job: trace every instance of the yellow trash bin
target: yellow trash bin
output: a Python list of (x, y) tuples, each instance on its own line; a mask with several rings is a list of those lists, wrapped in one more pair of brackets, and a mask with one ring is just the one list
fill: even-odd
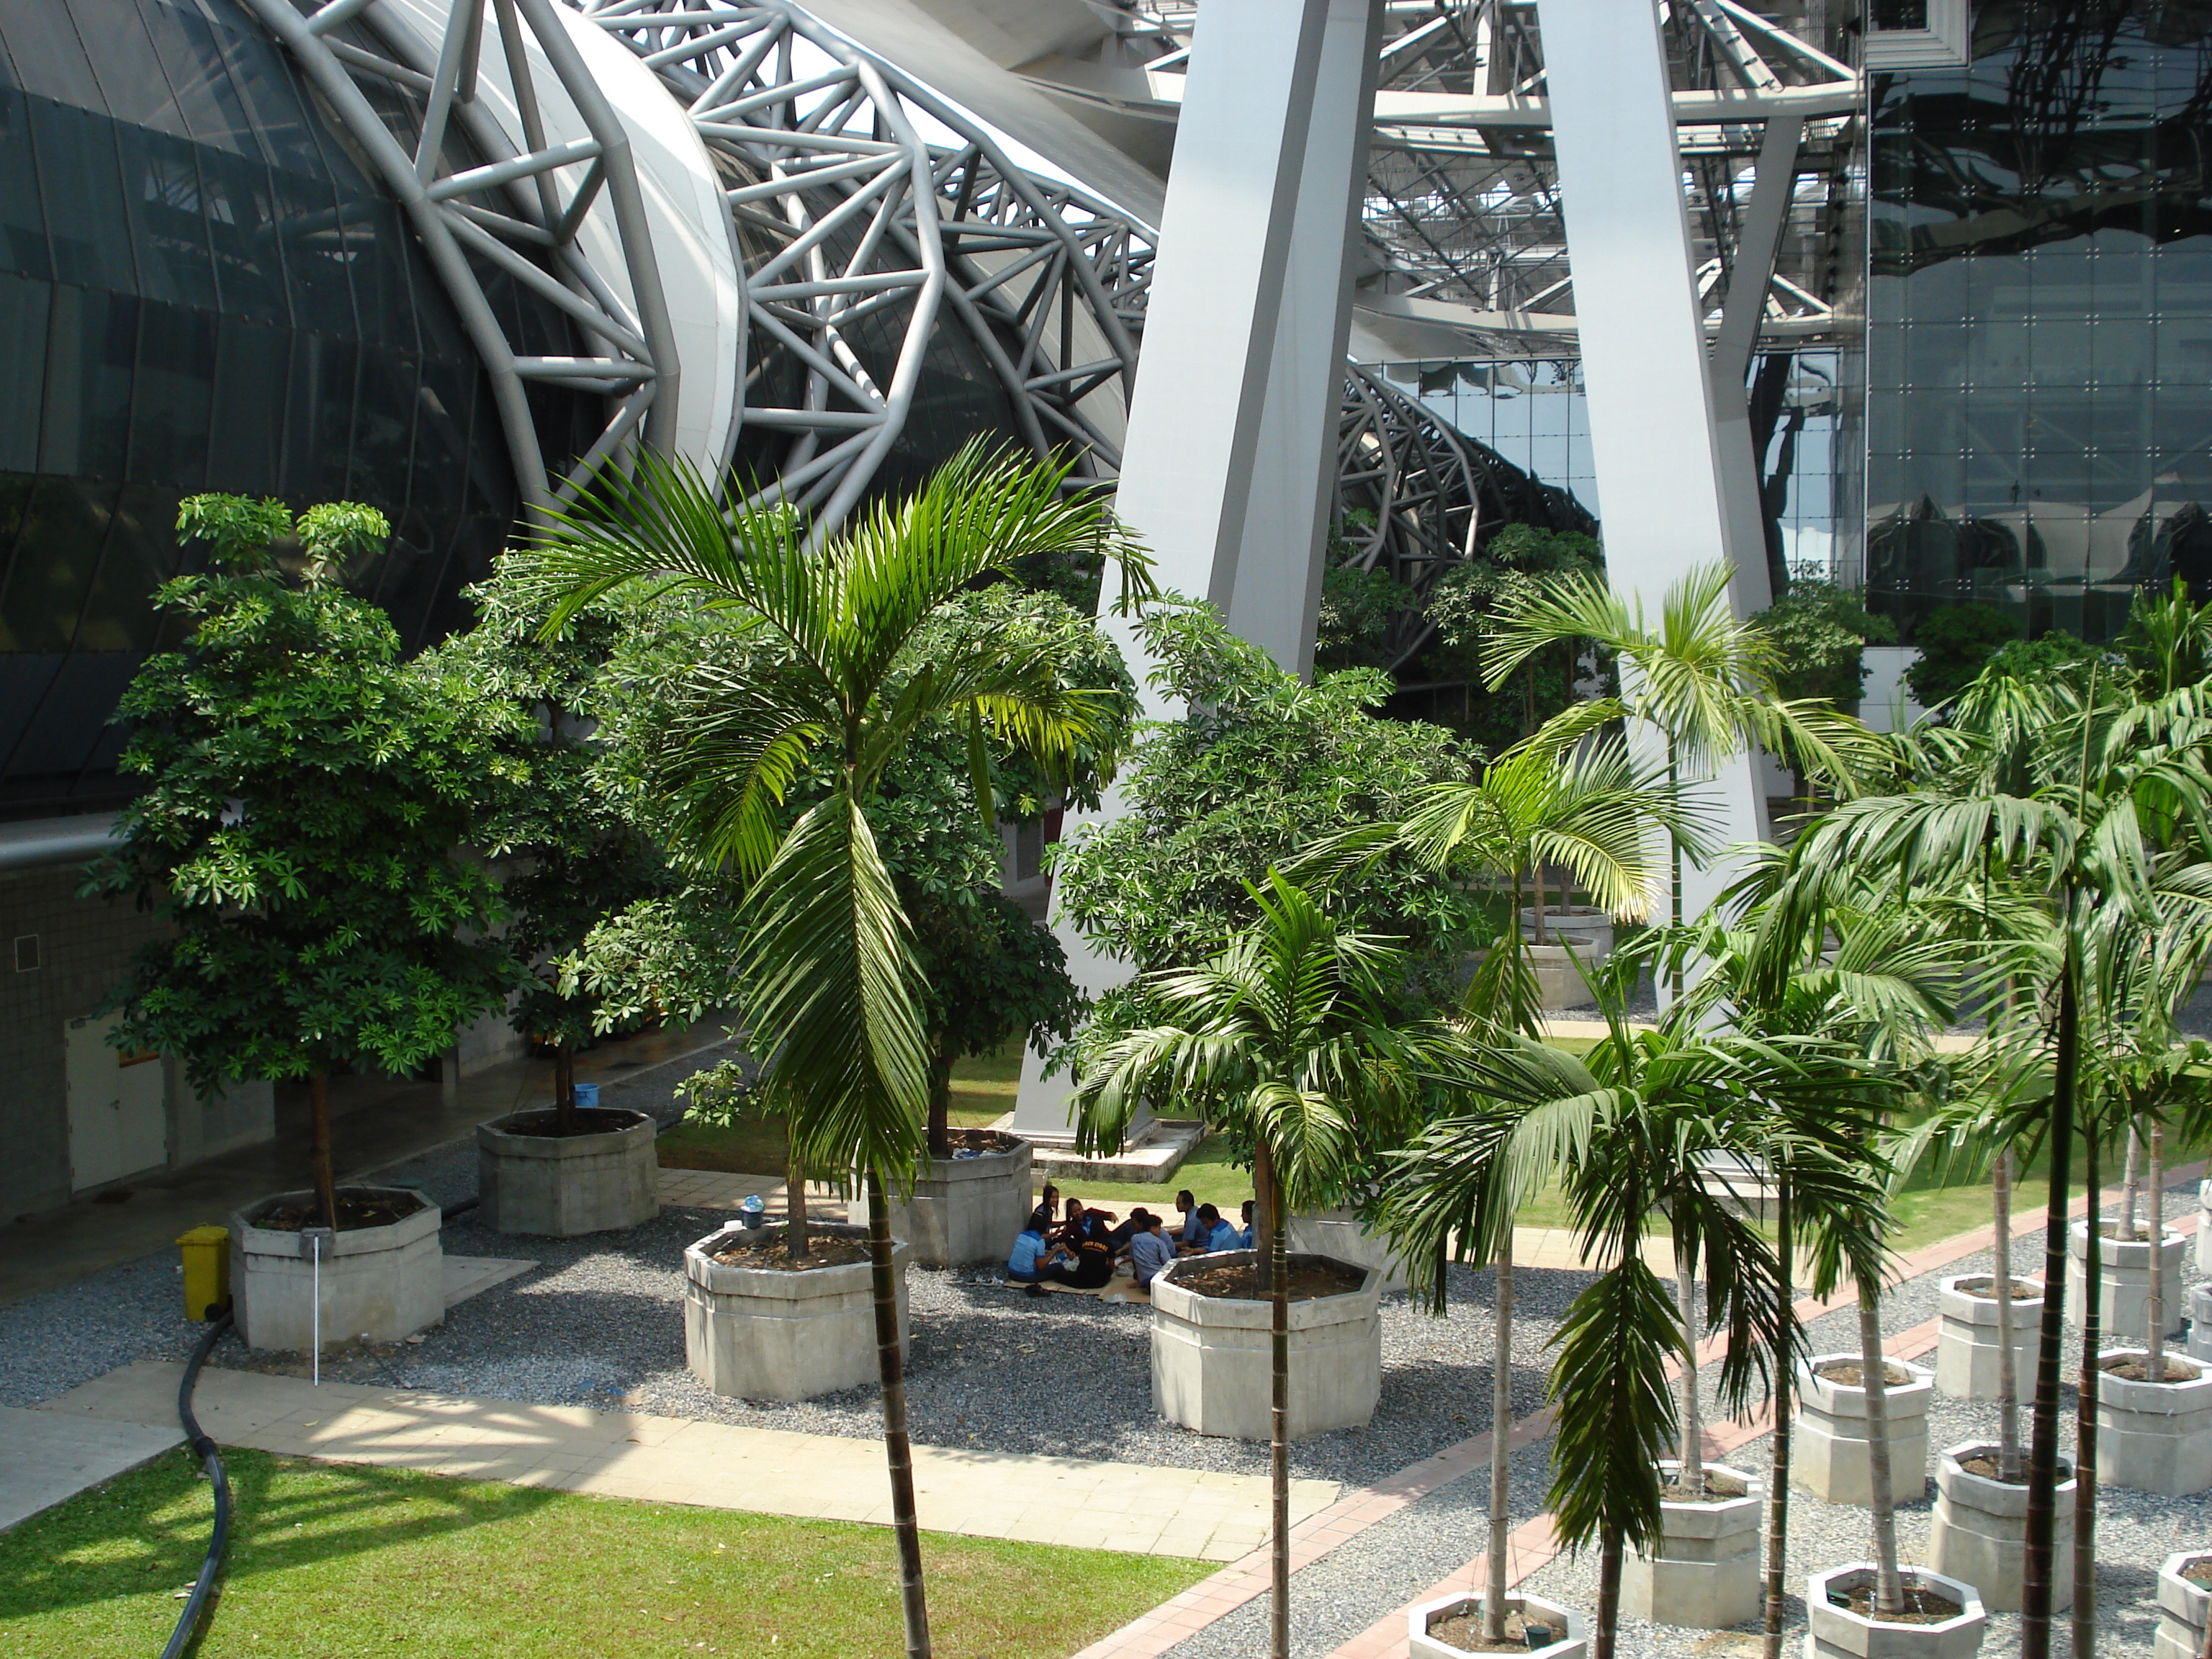
[(176, 1242), (180, 1246), (186, 1318), (204, 1322), (215, 1318), (230, 1303), (229, 1273), (229, 1231), (224, 1226), (208, 1224), (191, 1229)]

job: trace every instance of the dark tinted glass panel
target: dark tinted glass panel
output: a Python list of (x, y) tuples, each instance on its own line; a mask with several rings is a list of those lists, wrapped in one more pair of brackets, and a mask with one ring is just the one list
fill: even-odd
[[(114, 799), (112, 700), (147, 651), (175, 643), (179, 625), (150, 610), (155, 586), (197, 559), (173, 535), (178, 498), (202, 489), (280, 497), (295, 507), (339, 497), (376, 504), (394, 520), (392, 548), (356, 574), (360, 589), (388, 605), (411, 647), (466, 621), (457, 588), (484, 574), (510, 528), (517, 501), (507, 452), (475, 352), (398, 206), (240, 0), (40, 0), (0, 9), (0, 814), (18, 816)], [(502, 277), (489, 296), (525, 351), (557, 356), (575, 349), (566, 320)], [(597, 400), (539, 387), (532, 398), (548, 457), (574, 454), (593, 433)], [(395, 132), (420, 130), (411, 92), (372, 82), (376, 105)]]

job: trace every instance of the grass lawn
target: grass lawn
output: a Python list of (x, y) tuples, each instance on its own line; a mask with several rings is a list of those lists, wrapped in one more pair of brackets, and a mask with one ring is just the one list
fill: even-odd
[[(335, 1467), (239, 1449), (225, 1454), (238, 1503), (224, 1587), (198, 1652), (204, 1659), (350, 1659), (359, 1656), (496, 1656), (496, 1659), (614, 1659), (743, 1651), (750, 1659), (844, 1659), (900, 1652), (902, 1642), (892, 1535), (887, 1528), (630, 1502), (362, 1467)], [(0, 1534), (0, 1654), (52, 1657), (157, 1653), (183, 1605), (172, 1593), (190, 1583), (205, 1552), (211, 1492), (179, 1451)], [(1074, 1651), (1214, 1571), (1209, 1564), (930, 1534), (923, 1547), (937, 1650), (948, 1659), (1047, 1659)]]

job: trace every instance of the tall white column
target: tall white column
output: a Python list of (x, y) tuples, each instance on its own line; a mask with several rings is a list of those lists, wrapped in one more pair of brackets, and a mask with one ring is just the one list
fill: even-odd
[[(1153, 550), (1162, 586), (1215, 604), (1236, 631), (1300, 672), (1310, 665), (1349, 316), (1348, 256), (1364, 181), (1380, 6), (1373, 0), (1208, 0), (1197, 24), (1158, 248), (1117, 498), (1117, 511)], [(1069, 1138), (1066, 1079), (1045, 1079), (1035, 1054), (1025, 1056), (1015, 1131), (1048, 1141)], [(1097, 955), (1085, 937), (1056, 915), (1054, 924), (1077, 982), (1093, 994), (1127, 980), (1129, 966)], [(1141, 683), (1152, 666), (1125, 624), (1109, 622)], [(1147, 714), (1158, 718), (1176, 713), (1148, 689)], [(1121, 816), (1119, 798), (1109, 797), (1097, 822)]]
[[(1662, 41), (1655, 0), (1538, 0), (1560, 192), (1609, 578), (1616, 591), (1639, 599), (1654, 624), (1665, 589), (1695, 568), (1727, 557), (1731, 549), (1715, 414)], [(1717, 811), (1717, 839), (1722, 845), (1767, 836), (1767, 817), (1756, 757), (1741, 753), (1723, 764), (1701, 793)], [(1685, 917), (1700, 915), (1730, 878), (1717, 860), (1713, 869), (1686, 871)], [(1744, 596), (1741, 580), (1734, 595), (1741, 615)]]

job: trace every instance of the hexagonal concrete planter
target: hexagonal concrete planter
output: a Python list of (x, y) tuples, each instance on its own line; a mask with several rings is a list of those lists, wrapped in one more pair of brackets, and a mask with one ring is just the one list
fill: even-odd
[(2212, 1362), (2212, 1281), (2203, 1281), (2191, 1286), (2187, 1293), (2187, 1303), (2190, 1324), (2186, 1340), (2188, 1356), (2201, 1361)]
[[(1622, 1565), (1621, 1607), (1626, 1617), (1686, 1628), (1722, 1629), (1757, 1616), (1763, 1604), (1759, 1565), (1762, 1482), (1741, 1471), (1709, 1464), (1706, 1474), (1725, 1475), (1744, 1488), (1744, 1495), (1707, 1503), (1662, 1501), (1664, 1532), (1656, 1555), (1632, 1551)], [(1680, 1465), (1669, 1460), (1659, 1467), (1670, 1478)]]
[(2193, 1564), (2212, 1562), (2212, 1552), (2186, 1551), (2169, 1556), (2159, 1574), (2157, 1601), (2159, 1618), (2152, 1659), (2197, 1659), (2209, 1611), (2212, 1611), (2212, 1591), (2183, 1577), (2183, 1570)]
[[(325, 1243), (319, 1268), (320, 1339), (325, 1346), (349, 1340), (392, 1343), (441, 1321), (446, 1307), (440, 1208), (412, 1188), (347, 1186), (338, 1193), (411, 1198), (422, 1207), (389, 1224), (341, 1231)], [(309, 1192), (276, 1194), (231, 1214), (231, 1281), (238, 1331), (251, 1348), (301, 1352), (316, 1341), (317, 1263), (302, 1248), (302, 1232), (256, 1226), (252, 1220), (281, 1205), (307, 1202)]]
[[(1547, 905), (1544, 911), (1545, 945), (1572, 946), (1585, 965), (1594, 966), (1611, 955), (1615, 943), (1615, 922), (1612, 915), (1603, 909), (1583, 906), (1562, 907)], [(1519, 912), (1524, 939), (1534, 943), (1535, 912), (1533, 907), (1525, 907)]]
[(2196, 1264), (2201, 1274), (2212, 1274), (2212, 1179), (2200, 1182), (2199, 1196), (2200, 1212), (2199, 1225), (2195, 1235), (2194, 1253)]
[(501, 1233), (567, 1237), (628, 1229), (652, 1219), (658, 1212), (657, 1123), (648, 1113), (591, 1107), (580, 1114), (595, 1132), (560, 1137), (548, 1133), (556, 1117), (551, 1108), (539, 1108), (509, 1115), (477, 1126), (480, 1213), (486, 1224)]
[[(1990, 1274), (1948, 1276), (1939, 1282), (1940, 1324), (1935, 1379), (1937, 1390), (1952, 1398), (1993, 1401), (1999, 1397), (1998, 1303), (1993, 1295), (1972, 1293), (1960, 1287), (1970, 1282), (1989, 1282)], [(2014, 1277), (2012, 1285), (2033, 1290), (2033, 1297), (2015, 1297), (2013, 1310), (2013, 1338), (2016, 1389), (2023, 1397), (2031, 1391), (2043, 1286), (2041, 1279)]]
[[(2212, 1370), (2191, 1361), (2198, 1376), (2183, 1383), (2132, 1381), (2106, 1374), (2098, 1383), (2096, 1476), (2100, 1483), (2176, 1497), (2212, 1489)], [(2106, 1350), (2100, 1363), (2142, 1356), (2143, 1350), (2130, 1347)]]
[[(2124, 1242), (2106, 1237), (2100, 1241), (2100, 1277), (2102, 1287), (2100, 1301), (2100, 1331), (2112, 1341), (2139, 1344), (2146, 1339), (2150, 1243), (2147, 1238)], [(2185, 1243), (2179, 1232), (2166, 1229), (2162, 1257), (2167, 1335), (2179, 1334), (2185, 1311), (2179, 1271)], [(2087, 1221), (2075, 1219), (2070, 1227), (2066, 1292), (2067, 1320), (2079, 1328), (2084, 1307)]]
[[(927, 1159), (919, 1172), (910, 1201), (890, 1204), (890, 1226), (895, 1236), (908, 1241), (916, 1265), (941, 1267), (1004, 1263), (1035, 1202), (1032, 1194), (1033, 1146), (1030, 1142), (989, 1131), (953, 1131), (955, 1141), (971, 1141), (972, 1156)], [(865, 1224), (870, 1211), (865, 1192), (851, 1206), (853, 1219)]]
[[(1814, 1355), (1796, 1373), (1797, 1410), (1791, 1465), (1792, 1484), (1831, 1504), (1867, 1506), (1872, 1502), (1863, 1388), (1831, 1381), (1819, 1375), (1820, 1366), (1834, 1363), (1860, 1363), (1857, 1352)], [(1934, 1388), (1929, 1371), (1893, 1358), (1887, 1364), (1909, 1374), (1910, 1382), (1889, 1384), (1886, 1396), (1893, 1503), (1911, 1504), (1923, 1496), (1928, 1452), (1927, 1407)]]
[(1960, 1603), (1963, 1611), (1954, 1618), (1930, 1624), (1883, 1623), (1830, 1602), (1829, 1590), (1846, 1591), (1873, 1583), (1876, 1570), (1872, 1563), (1854, 1563), (1809, 1577), (1807, 1598), (1809, 1630), (1805, 1649), (1807, 1659), (1968, 1659), (1978, 1653), (1987, 1622), (1986, 1609), (1972, 1587), (1923, 1567), (1905, 1566), (1900, 1574), (1907, 1584), (1929, 1589)]
[(1378, 1288), (1382, 1292), (1404, 1289), (1407, 1283), (1402, 1258), (1393, 1251), (1388, 1239), (1365, 1231), (1353, 1209), (1340, 1208), (1290, 1215), (1287, 1220), (1287, 1247), (1291, 1253), (1325, 1255), (1355, 1267), (1376, 1268), (1380, 1275)]
[[(2025, 1572), (2025, 1535), (2027, 1488), (1968, 1472), (1963, 1463), (1986, 1455), (1994, 1460), (1997, 1448), (1989, 1443), (1968, 1443), (1942, 1450), (1936, 1463), (1937, 1492), (1930, 1532), (1928, 1562), (1934, 1571), (1976, 1587), (1989, 1611), (2016, 1611), (2021, 1606)], [(2054, 1537), (2055, 1559), (2070, 1561), (2075, 1481), (2062, 1459), (2067, 1477), (2057, 1485)], [(2054, 1576), (2053, 1611), (2063, 1611), (2072, 1604), (2073, 1578), (2069, 1569)]]
[[(751, 1399), (794, 1401), (871, 1383), (879, 1378), (869, 1263), (863, 1261), (795, 1271), (749, 1267), (714, 1261), (712, 1252), (735, 1236), (756, 1243), (781, 1237), (781, 1228), (748, 1230), (736, 1222), (688, 1247), (684, 1252), (686, 1349), (689, 1368), (717, 1394)], [(905, 1341), (908, 1311), (904, 1273), (910, 1252), (905, 1242), (895, 1240), (901, 1340)], [(866, 1240), (866, 1229), (842, 1223), (810, 1227), (810, 1236)]]
[[(1407, 1654), (1410, 1659), (1464, 1659), (1465, 1651), (1429, 1635), (1431, 1626), (1462, 1613), (1479, 1618), (1484, 1603), (1480, 1594), (1460, 1594), (1438, 1598), (1414, 1606), (1408, 1613)], [(1508, 1613), (1517, 1611), (1532, 1620), (1538, 1619), (1565, 1633), (1558, 1640), (1529, 1650), (1528, 1659), (1585, 1659), (1587, 1650), (1582, 1620), (1578, 1615), (1554, 1603), (1534, 1596), (1513, 1595), (1504, 1598)]]
[[(1254, 1252), (1239, 1250), (1184, 1259), (1163, 1269), (1152, 1283), (1152, 1356), (1154, 1407), (1170, 1421), (1206, 1435), (1263, 1440), (1270, 1437), (1271, 1368), (1270, 1304), (1264, 1300), (1207, 1297), (1176, 1283), (1177, 1275), (1197, 1267), (1251, 1262)], [(1368, 1423), (1380, 1396), (1379, 1270), (1335, 1263), (1364, 1277), (1358, 1288), (1344, 1293), (1291, 1302), (1288, 1310), (1290, 1361), (1289, 1433), (1293, 1439)], [(1291, 1262), (1335, 1260), (1300, 1255)]]

